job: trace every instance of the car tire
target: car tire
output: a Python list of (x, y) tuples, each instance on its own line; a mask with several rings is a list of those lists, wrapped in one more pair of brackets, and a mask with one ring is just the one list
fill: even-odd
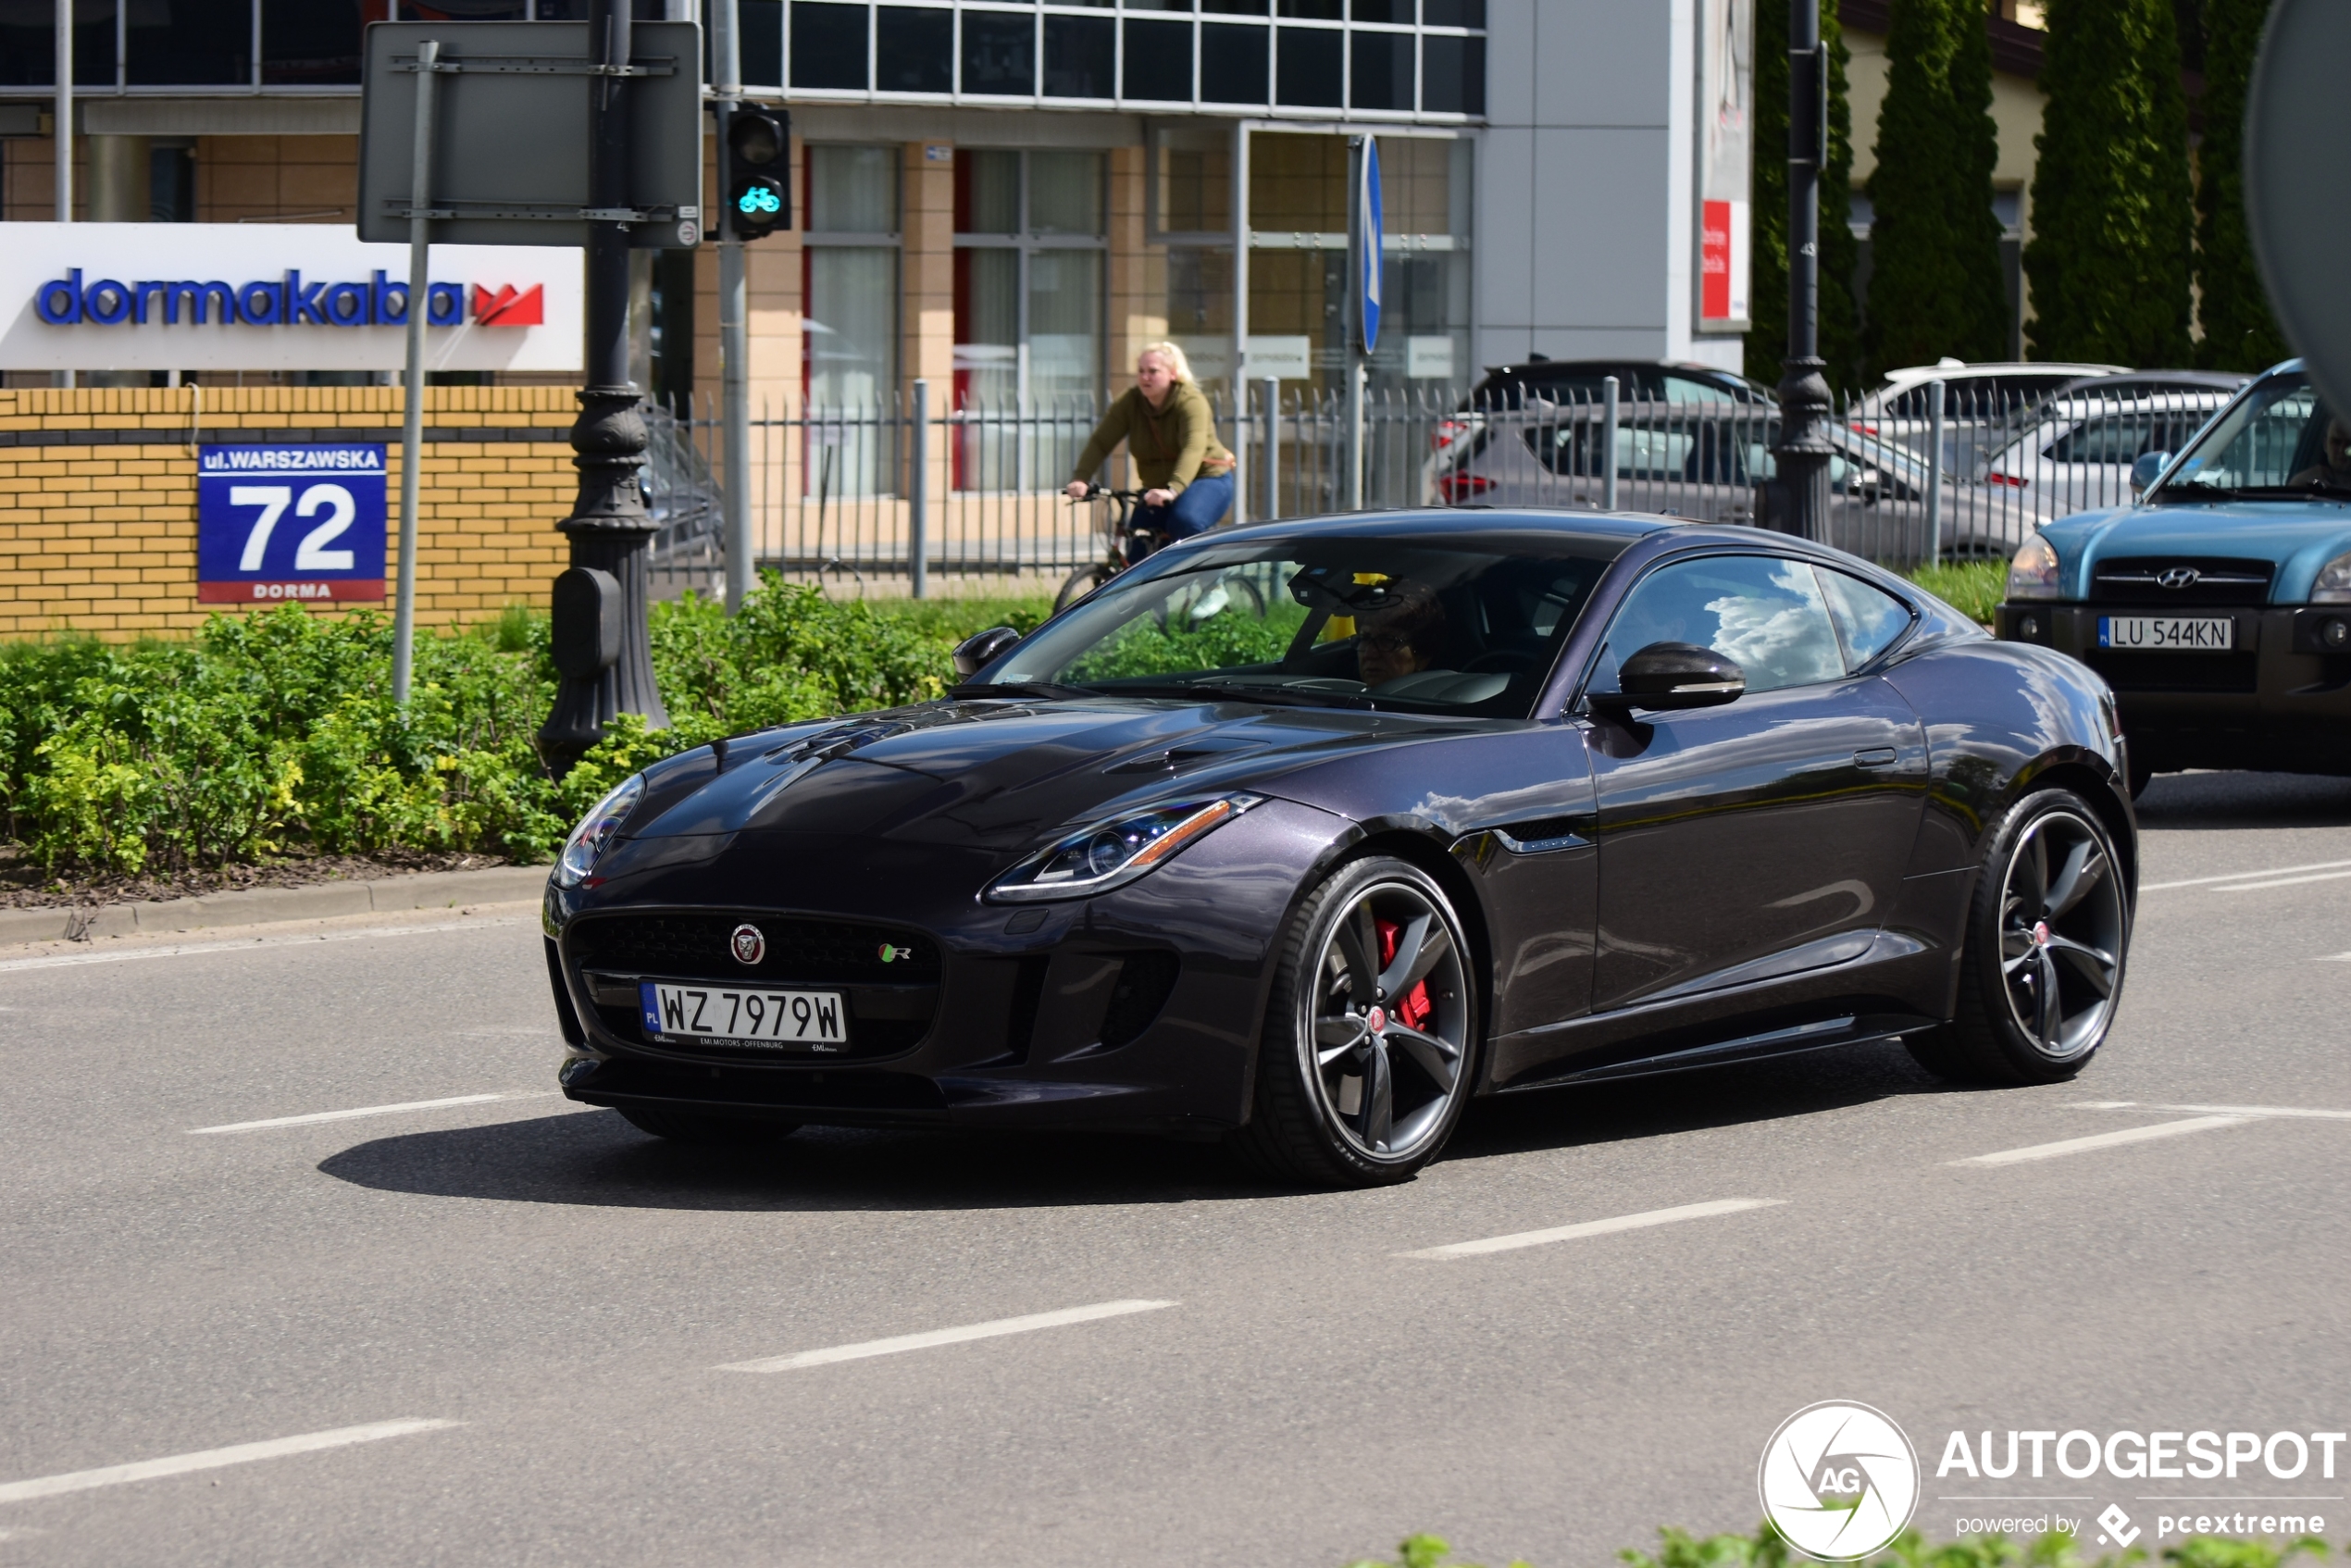
[(631, 1107), (620, 1109), (623, 1117), (641, 1130), (665, 1140), (702, 1147), (754, 1147), (777, 1141), (797, 1130), (798, 1123), (676, 1110)]
[(2101, 1048), (2120, 1002), (2132, 915), (2131, 902), (2110, 832), (2094, 809), (2072, 792), (2054, 788), (2029, 795), (2014, 806), (1991, 836), (1967, 915), (1955, 1017), (1945, 1025), (1904, 1040), (1914, 1058), (1932, 1074), (1955, 1081), (2012, 1086), (2060, 1082), (2076, 1075)]
[(1367, 1188), (1407, 1181), (1441, 1151), (1474, 1088), (1479, 1025), (1472, 955), (1450, 902), (1436, 880), (1408, 861), (1371, 855), (1336, 869), (1301, 904), (1285, 934), (1261, 1043), (1250, 1119), (1231, 1139), (1247, 1159), (1275, 1179), (1332, 1188)]

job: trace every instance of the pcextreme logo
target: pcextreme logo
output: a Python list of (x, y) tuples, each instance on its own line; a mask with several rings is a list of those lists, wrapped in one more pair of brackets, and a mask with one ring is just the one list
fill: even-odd
[(1782, 1424), (1766, 1444), (1759, 1469), (1759, 1492), (1765, 1514), (1795, 1550), (1821, 1562), (1838, 1562), (1863, 1558), (1884, 1548), (1908, 1526), (1919, 1499), (1921, 1471), (1915, 1450), (1897, 1424), (1873, 1407), (1847, 1401), (1822, 1401), (1800, 1410)]
[[(279, 279), (252, 280), (235, 286), (222, 280), (84, 279), (84, 268), (75, 268), (37, 286), (33, 303), (40, 320), (48, 325), (143, 325), (150, 322), (257, 326), (306, 325), (351, 328), (406, 325), (407, 284), (376, 268), (367, 282), (306, 280), (299, 268), (287, 268)], [(434, 281), (429, 285), (427, 322), (432, 326), (529, 327), (544, 325), (544, 284), (482, 286)]]

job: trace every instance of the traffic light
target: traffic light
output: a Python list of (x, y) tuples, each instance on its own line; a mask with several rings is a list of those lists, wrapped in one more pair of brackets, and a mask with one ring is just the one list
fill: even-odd
[(790, 116), (745, 103), (735, 107), (728, 118), (726, 133), (725, 218), (727, 237), (746, 241), (765, 238), (777, 228), (791, 226)]

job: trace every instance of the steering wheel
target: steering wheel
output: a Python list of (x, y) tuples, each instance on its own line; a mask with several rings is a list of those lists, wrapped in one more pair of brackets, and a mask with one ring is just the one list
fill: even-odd
[(1532, 657), (1523, 653), (1504, 650), (1489, 652), (1470, 660), (1462, 666), (1462, 673), (1503, 673), (1514, 675), (1527, 672), (1535, 666)]

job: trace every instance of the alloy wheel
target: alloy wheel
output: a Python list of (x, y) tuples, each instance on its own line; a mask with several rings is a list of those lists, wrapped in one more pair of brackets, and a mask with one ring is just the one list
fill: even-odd
[(2066, 1061), (2094, 1049), (2103, 1036), (2120, 982), (2125, 918), (2121, 882), (2105, 835), (2090, 821), (2070, 810), (2055, 810), (2029, 823), (2011, 851), (2002, 887), (1999, 930), (2002, 985), (2014, 1023), (2034, 1049), (2054, 1063)]
[(1384, 1163), (1411, 1160), (1443, 1135), (1452, 1105), (1467, 1093), (1469, 1010), (1460, 939), (1448, 912), (1417, 886), (1393, 880), (1375, 883), (1354, 895), (1325, 929), (1312, 985), (1302, 998), (1301, 1038), (1312, 1054), (1309, 1076), (1329, 1125), (1359, 1153)]

